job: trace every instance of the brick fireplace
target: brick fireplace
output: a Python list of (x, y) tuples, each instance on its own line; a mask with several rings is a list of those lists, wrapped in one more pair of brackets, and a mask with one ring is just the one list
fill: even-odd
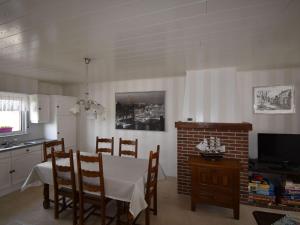
[(189, 166), (187, 162), (190, 155), (200, 155), (195, 146), (201, 142), (204, 138), (208, 138), (212, 136), (220, 138), (221, 144), (226, 146), (225, 158), (234, 158), (239, 159), (241, 164), (240, 183), (240, 199), (241, 203), (248, 203), (248, 146), (249, 148), (248, 134), (252, 129), (252, 124), (248, 123), (206, 123), (184, 122), (176, 122), (175, 125), (177, 129), (177, 158), (178, 194), (190, 194), (191, 188), (191, 178)]

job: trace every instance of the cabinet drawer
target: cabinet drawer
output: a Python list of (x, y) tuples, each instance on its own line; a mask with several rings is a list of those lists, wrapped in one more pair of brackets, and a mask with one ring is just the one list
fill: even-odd
[(233, 195), (218, 193), (207, 191), (200, 191), (192, 194), (192, 198), (197, 200), (197, 202), (204, 203), (212, 204), (225, 207), (232, 207), (233, 205)]
[(193, 186), (192, 189), (193, 192), (203, 192), (209, 190), (210, 193), (215, 193), (226, 194), (224, 195), (228, 194), (231, 195), (234, 191), (234, 189), (232, 188), (230, 188), (222, 186), (207, 185), (203, 185), (199, 184), (197, 186)]
[(41, 145), (37, 145), (37, 146), (26, 147), (24, 148), (12, 151), (12, 157), (16, 157), (20, 156), (34, 152), (41, 151), (42, 147), (41, 149)]
[(196, 168), (192, 168), (192, 182), (193, 186), (201, 186), (206, 185), (214, 187), (219, 187), (222, 189), (232, 189), (234, 184), (234, 170), (225, 168), (219, 169), (221, 168), (216, 168), (198, 167), (194, 167)]

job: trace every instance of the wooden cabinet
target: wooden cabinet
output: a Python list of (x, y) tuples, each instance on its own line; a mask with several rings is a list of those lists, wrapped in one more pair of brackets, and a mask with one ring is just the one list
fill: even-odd
[(50, 95), (50, 122), (46, 124), (44, 128), (45, 130), (45, 138), (53, 140), (58, 139), (64, 138), (65, 146), (66, 150), (72, 149), (75, 150), (76, 148), (76, 116), (71, 113), (70, 110), (76, 103), (77, 99), (78, 98), (67, 96)]
[(29, 96), (30, 102), (30, 119), (31, 123), (45, 123), (49, 122), (50, 118), (50, 108), (49, 96), (47, 95), (34, 94), (36, 95), (31, 95)]
[(41, 144), (36, 146), (33, 146), (25, 148), (18, 149), (6, 152), (0, 152), (0, 196), (1, 196), (19, 189), (29, 174), (31, 170), (34, 166), (42, 161), (42, 148)]
[(239, 219), (240, 180), (240, 165), (239, 160), (233, 159), (223, 159), (216, 161), (209, 161), (202, 158), (202, 157), (193, 156), (189, 158), (189, 163), (191, 167), (191, 182), (192, 186), (191, 197), (191, 208), (194, 212), (197, 203), (210, 204), (228, 208), (232, 208), (234, 211), (234, 218)]

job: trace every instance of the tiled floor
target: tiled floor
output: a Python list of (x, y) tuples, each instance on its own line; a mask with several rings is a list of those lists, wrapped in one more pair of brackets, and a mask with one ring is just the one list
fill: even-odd
[[(256, 224), (252, 214), (253, 210), (273, 211), (273, 212), (277, 210), (264, 209), (242, 205), (241, 206), (241, 213), (240, 220), (234, 220), (231, 210), (222, 208), (202, 205), (197, 207), (197, 211), (195, 212), (190, 211), (190, 204), (188, 196), (177, 195), (176, 190), (176, 181), (173, 177), (159, 183), (159, 199), (158, 203), (159, 210), (157, 216), (151, 216), (151, 225), (207, 225), (229, 225), (233, 224), (248, 225)], [(71, 211), (63, 214), (59, 220), (54, 220), (53, 209), (44, 210), (42, 206), (42, 190), (40, 186), (35, 188), (30, 188), (24, 192), (16, 192), (1, 198), (0, 199), (0, 225), (72, 225), (72, 220)], [(89, 225), (100, 224), (99, 217), (90, 217), (86, 224)], [(300, 218), (300, 213), (292, 212), (287, 212), (289, 215)], [(142, 214), (139, 220), (139, 224), (144, 224), (144, 217)], [(277, 211), (281, 213), (284, 211)]]

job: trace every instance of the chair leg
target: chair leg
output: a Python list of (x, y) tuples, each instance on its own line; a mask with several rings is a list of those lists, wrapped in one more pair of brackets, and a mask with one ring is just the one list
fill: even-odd
[(42, 186), (44, 186), (43, 190), (43, 194), (44, 198), (43, 205), (44, 209), (48, 209), (50, 207), (49, 192), (49, 184), (45, 184)]
[(121, 208), (122, 206), (121, 207), (122, 202), (117, 200), (117, 211), (116, 220), (116, 224), (119, 225), (120, 223)]
[(62, 203), (64, 209), (65, 207), (66, 209), (66, 198), (64, 196), (62, 199), (63, 205)]
[(79, 225), (83, 225), (84, 217), (84, 207), (83, 202), (81, 199), (79, 202)]
[(77, 225), (77, 205), (76, 200), (74, 197), (72, 201), (73, 201), (73, 225)]
[(55, 193), (54, 196), (54, 215), (55, 219), (58, 219), (59, 217), (59, 198), (58, 194)]
[(154, 209), (153, 207), (154, 211), (153, 213), (155, 214), (153, 215), (157, 215), (157, 189), (156, 187), (154, 194), (153, 202), (154, 206), (153, 204)]
[(145, 210), (145, 223), (146, 225), (150, 225), (150, 210), (149, 205)]
[(101, 211), (101, 224), (104, 225), (105, 225), (106, 215), (106, 205), (104, 204), (102, 204)]

